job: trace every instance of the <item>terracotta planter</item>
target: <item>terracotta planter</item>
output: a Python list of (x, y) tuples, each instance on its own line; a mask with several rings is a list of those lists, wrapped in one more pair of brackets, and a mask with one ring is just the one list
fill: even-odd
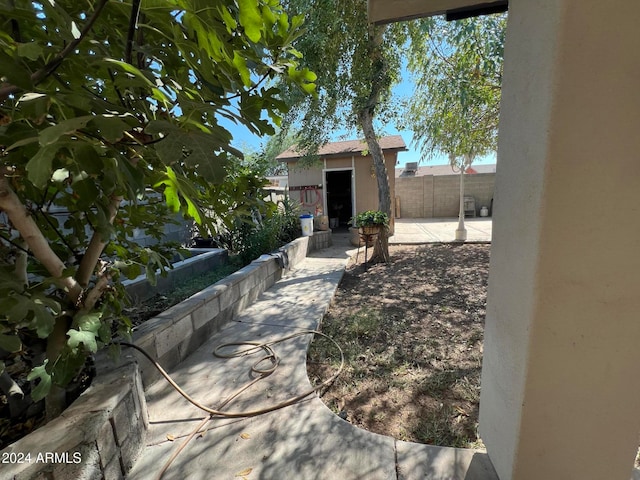
[(368, 235), (379, 234), (381, 230), (382, 226), (380, 225), (371, 225), (369, 226), (364, 226), (360, 227), (361, 233)]
[[(352, 227), (349, 228), (350, 234), (350, 241), (353, 246), (361, 247), (366, 246), (363, 237), (365, 235), (370, 235), (379, 234), (381, 230), (380, 226), (371, 226), (369, 227), (358, 227), (360, 228)], [(375, 242), (375, 237), (369, 237), (368, 247), (372, 247)]]

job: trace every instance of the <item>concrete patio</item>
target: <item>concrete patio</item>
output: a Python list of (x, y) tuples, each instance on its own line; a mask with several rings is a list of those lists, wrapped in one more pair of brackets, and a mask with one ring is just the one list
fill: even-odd
[[(415, 244), (439, 242), (451, 242), (455, 241), (455, 231), (458, 226), (458, 218), (428, 218), (424, 219), (412, 218), (395, 219), (395, 231), (393, 236), (389, 240), (389, 244)], [(466, 218), (464, 223), (467, 231), (467, 242), (490, 242), (492, 237), (492, 217), (480, 217), (478, 218)]]

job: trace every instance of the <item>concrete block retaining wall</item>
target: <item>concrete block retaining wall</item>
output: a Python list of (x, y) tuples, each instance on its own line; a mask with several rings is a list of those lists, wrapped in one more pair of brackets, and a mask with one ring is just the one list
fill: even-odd
[(155, 286), (150, 285), (145, 275), (141, 275), (137, 278), (133, 280), (126, 280), (122, 283), (124, 284), (127, 292), (134, 301), (144, 301), (151, 297), (157, 293), (164, 293), (169, 291), (181, 284), (184, 280), (203, 273), (228, 262), (228, 252), (223, 249), (203, 249), (193, 248), (189, 250), (194, 254), (194, 256), (174, 264), (173, 269), (168, 271), (166, 276), (157, 275)]
[[(90, 386), (62, 415), (45, 426), (0, 451), (2, 479), (73, 480), (123, 479), (132, 467), (145, 444), (148, 421), (144, 388), (161, 377), (147, 359), (137, 352), (123, 348), (120, 360), (115, 364), (103, 351), (97, 355), (96, 364), (98, 374)], [(166, 369), (171, 369), (194, 351), (279, 279), (286, 270), (280, 266), (278, 255), (264, 255), (249, 265), (146, 322), (134, 332), (133, 342), (144, 349)], [(316, 232), (311, 237), (301, 237), (281, 248), (288, 260), (288, 269), (294, 269), (310, 252), (331, 245), (331, 231)]]
[(138, 369), (136, 363), (127, 363), (95, 379), (92, 385), (60, 416), (45, 426), (9, 446), (0, 452), (1, 478), (21, 480), (34, 479), (50, 480), (121, 479), (132, 467), (145, 441), (148, 422), (146, 403)]

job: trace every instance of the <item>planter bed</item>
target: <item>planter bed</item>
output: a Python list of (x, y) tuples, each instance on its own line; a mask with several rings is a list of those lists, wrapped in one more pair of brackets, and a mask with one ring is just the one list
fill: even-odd
[[(7, 459), (2, 466), (2, 478), (12, 479), (65, 480), (70, 479), (121, 479), (128, 473), (145, 444), (148, 420), (144, 388), (159, 378), (159, 374), (141, 354), (124, 349), (119, 361), (113, 362), (103, 350), (96, 357), (97, 375), (92, 384), (60, 417), (0, 451), (0, 461)], [(133, 335), (133, 342), (148, 352), (166, 369), (171, 369), (195, 350), (280, 278), (287, 269), (292, 269), (305, 258), (310, 251), (331, 246), (331, 233), (327, 231), (299, 238), (281, 248), (279, 255), (264, 255), (231, 275), (144, 323)]]
[(167, 275), (163, 277), (158, 274), (156, 280), (156, 285), (154, 286), (149, 283), (145, 275), (141, 275), (133, 280), (126, 280), (122, 283), (124, 284), (127, 292), (135, 301), (140, 302), (144, 301), (159, 293), (164, 293), (171, 290), (177, 285), (192, 277), (228, 263), (228, 254), (226, 250), (214, 248), (190, 248), (189, 250), (191, 257), (173, 264), (173, 269), (167, 271)]

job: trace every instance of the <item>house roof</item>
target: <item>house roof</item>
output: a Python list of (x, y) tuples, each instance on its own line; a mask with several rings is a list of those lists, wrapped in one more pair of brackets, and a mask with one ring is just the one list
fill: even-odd
[[(453, 170), (450, 165), (446, 164), (447, 165), (441, 165), (421, 166), (416, 169), (404, 167), (404, 168), (395, 168), (395, 177), (408, 177), (432, 175), (436, 176), (443, 175), (450, 175), (458, 173)], [(484, 164), (482, 165), (473, 165), (466, 170), (466, 174), (492, 173), (496, 173), (496, 164), (490, 164), (488, 165)]]
[[(326, 144), (319, 149), (318, 155), (322, 157), (337, 157), (355, 154), (368, 150), (368, 146), (364, 140), (348, 140), (350, 141), (331, 142)], [(382, 137), (378, 140), (381, 147), (384, 151), (394, 150), (392, 151), (406, 151), (406, 144), (400, 135)], [(303, 156), (294, 146), (286, 150), (276, 157), (277, 160), (286, 162), (297, 160)]]

